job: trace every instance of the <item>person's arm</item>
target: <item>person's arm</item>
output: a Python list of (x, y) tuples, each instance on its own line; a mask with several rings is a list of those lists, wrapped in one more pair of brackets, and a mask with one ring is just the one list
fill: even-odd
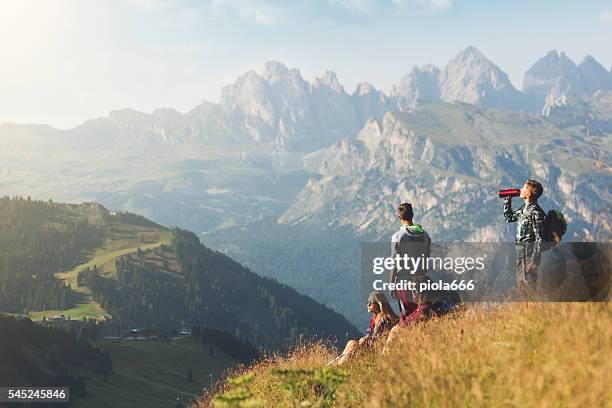
[(545, 237), (545, 225), (544, 227), (545, 219), (545, 213), (541, 210), (534, 210), (531, 214), (531, 218), (534, 237), (533, 248), (531, 252), (530, 260), (535, 262), (539, 262), (541, 251), (542, 242), (544, 241)]
[[(396, 256), (400, 251), (400, 245), (399, 238), (396, 233), (392, 236), (391, 251), (391, 256), (394, 260)], [(389, 283), (394, 283), (397, 276), (397, 271), (395, 266), (389, 271)], [(390, 290), (390, 296), (395, 299), (397, 296), (395, 290)]]
[(518, 219), (518, 217), (520, 209), (512, 212), (511, 197), (506, 197), (504, 201), (503, 213), (505, 218), (506, 222), (516, 222)]
[(385, 318), (381, 318), (375, 325), (373, 329), (369, 335), (365, 338), (360, 339), (359, 344), (365, 344), (368, 346), (372, 346), (377, 339), (384, 335), (387, 331), (391, 329), (388, 320)]

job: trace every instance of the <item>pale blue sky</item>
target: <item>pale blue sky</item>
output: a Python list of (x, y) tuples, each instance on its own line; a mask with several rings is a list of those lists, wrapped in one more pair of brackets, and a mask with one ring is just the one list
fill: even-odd
[(507, 1), (417, 0), (306, 0), (300, 1), (240, 0), (174, 1), (152, 0), (81, 1), (77, 0), (0, 0), (0, 122), (47, 123), (60, 128), (72, 127), (91, 117), (106, 116), (110, 110), (128, 107), (149, 112), (158, 107), (172, 107), (185, 112), (204, 100), (217, 101), (222, 86), (231, 82), (241, 73), (250, 69), (260, 70), (265, 61), (278, 60), (301, 70), (304, 77), (310, 80), (329, 69), (335, 71), (348, 92), (352, 92), (357, 82), (367, 81), (386, 92), (415, 64), (433, 63), (440, 68), (461, 49), (473, 44), (507, 73), (515, 86), (521, 89), (523, 73), (532, 63), (551, 49), (563, 50), (577, 62), (590, 53), (609, 70), (612, 64), (612, 1)]

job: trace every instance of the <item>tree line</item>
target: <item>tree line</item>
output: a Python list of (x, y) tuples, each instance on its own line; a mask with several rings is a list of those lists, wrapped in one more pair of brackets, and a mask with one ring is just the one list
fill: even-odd
[[(120, 257), (116, 260), (117, 280), (109, 279), (100, 275), (96, 268), (81, 271), (78, 276), (79, 285), (90, 287), (93, 296), (111, 315), (126, 327), (151, 327), (161, 330), (177, 327), (191, 327), (195, 325), (229, 333), (239, 339), (266, 348), (276, 348), (293, 343), (301, 336), (310, 337), (344, 337), (346, 333), (354, 333), (354, 328), (340, 316), (290, 288), (269, 279), (259, 277), (224, 255), (204, 247), (193, 233), (175, 228), (171, 245)], [(171, 257), (180, 265), (180, 271), (169, 271), (167, 266)], [(149, 262), (153, 254), (156, 259), (163, 258), (162, 262)]]
[(74, 372), (73, 366), (106, 376), (114, 371), (109, 353), (93, 347), (81, 336), (73, 332), (34, 323), (30, 319), (17, 318), (13, 316), (0, 315), (0, 380), (0, 384), (15, 386), (68, 386), (72, 396), (85, 396), (85, 378)]
[(72, 306), (75, 300), (73, 291), (53, 276), (55, 272), (69, 268), (79, 262), (84, 253), (100, 245), (104, 233), (100, 227), (89, 224), (85, 218), (70, 213), (69, 208), (21, 197), (0, 197), (0, 310), (11, 312), (26, 312), (32, 310), (66, 309)]

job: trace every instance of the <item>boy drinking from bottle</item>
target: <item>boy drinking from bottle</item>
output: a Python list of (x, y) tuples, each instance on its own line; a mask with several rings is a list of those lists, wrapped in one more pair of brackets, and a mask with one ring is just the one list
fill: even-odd
[(516, 244), (517, 254), (515, 268), (516, 266), (517, 288), (521, 295), (526, 296), (535, 289), (537, 278), (537, 269), (541, 252), (541, 246), (544, 239), (545, 227), (544, 229), (545, 217), (545, 213), (539, 205), (537, 201), (543, 194), (543, 188), (541, 184), (534, 180), (527, 180), (521, 189), (520, 198), (524, 200), (524, 205), (514, 211), (512, 210), (511, 197), (506, 197), (504, 201), (504, 217), (507, 222), (517, 222)]

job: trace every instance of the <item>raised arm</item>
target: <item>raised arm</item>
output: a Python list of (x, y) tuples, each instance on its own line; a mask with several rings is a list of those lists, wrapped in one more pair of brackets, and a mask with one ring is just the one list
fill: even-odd
[(518, 219), (518, 217), (520, 209), (515, 211), (512, 211), (511, 199), (512, 198), (508, 197), (504, 200), (504, 204), (503, 211), (506, 222), (516, 222)]

